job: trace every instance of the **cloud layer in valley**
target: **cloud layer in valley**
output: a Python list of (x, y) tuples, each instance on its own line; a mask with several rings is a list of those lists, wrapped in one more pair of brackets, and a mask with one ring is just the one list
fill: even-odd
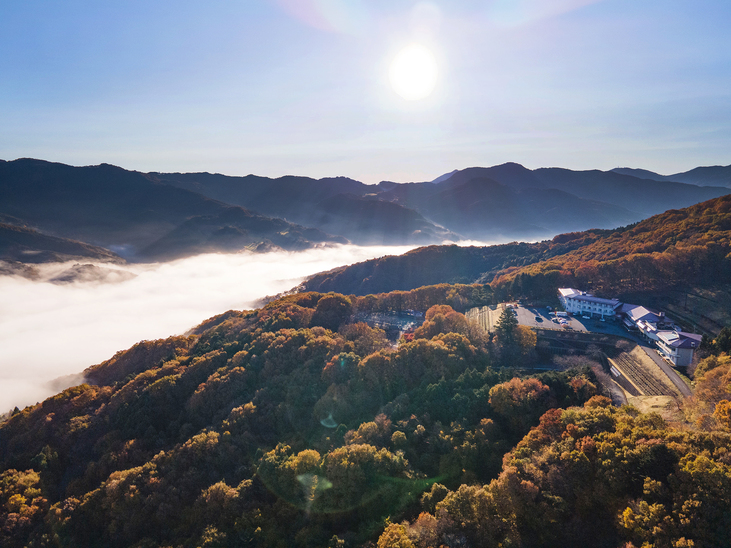
[[(306, 276), (335, 267), (389, 254), (401, 254), (411, 247), (376, 247), (339, 246), (299, 252), (220, 254), (209, 254), (162, 264), (117, 267), (137, 276), (106, 276), (107, 283), (91, 281), (58, 283), (59, 276), (71, 269), (74, 264), (41, 266), (42, 282), (11, 276), (0, 276), (0, 363), (0, 413), (17, 406), (22, 407), (45, 399), (64, 386), (47, 384), (58, 377), (80, 373), (87, 367), (110, 358), (117, 351), (128, 348), (140, 340), (151, 340), (184, 333), (205, 319), (228, 310), (253, 308), (259, 299), (291, 289)], [(66, 385), (76, 384), (70, 378)]]

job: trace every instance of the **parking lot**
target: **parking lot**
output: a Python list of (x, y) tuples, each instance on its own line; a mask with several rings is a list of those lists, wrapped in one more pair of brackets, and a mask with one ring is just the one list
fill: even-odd
[[(537, 308), (517, 306), (513, 309), (516, 311), (519, 324), (535, 328), (562, 329), (565, 327), (554, 321), (555, 316), (550, 315), (548, 308)], [(567, 321), (567, 329), (573, 329), (577, 331), (587, 331), (586, 327), (577, 319), (570, 317), (562, 318)]]
[(518, 305), (513, 309), (516, 311), (519, 324), (535, 328), (558, 329), (569, 329), (577, 331), (586, 331), (603, 333), (632, 338), (624, 328), (612, 318), (607, 318), (603, 323), (599, 318), (593, 319), (585, 319), (580, 316), (569, 316), (564, 318), (567, 322), (567, 328), (554, 321), (556, 317), (550, 314), (547, 308), (526, 307)]

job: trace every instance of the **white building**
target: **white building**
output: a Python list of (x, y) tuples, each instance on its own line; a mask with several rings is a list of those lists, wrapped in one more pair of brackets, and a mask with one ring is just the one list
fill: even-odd
[(693, 352), (700, 346), (701, 336), (680, 331), (663, 313), (643, 306), (626, 303), (622, 303), (616, 299), (603, 299), (582, 291), (571, 288), (560, 288), (558, 292), (559, 300), (566, 311), (572, 314), (595, 316), (609, 316), (620, 315), (627, 328), (631, 330), (637, 330), (648, 339), (655, 343), (661, 355), (676, 366), (682, 367), (690, 365), (693, 359)]
[(664, 329), (673, 328), (672, 322), (668, 321), (664, 313), (643, 306), (630, 304), (627, 303), (622, 305), (618, 312), (624, 316), (623, 321), (628, 329), (636, 329), (648, 339), (657, 342), (659, 332)]
[(558, 291), (560, 301), (565, 310), (573, 314), (579, 314), (591, 316), (614, 316), (621, 303), (616, 299), (607, 299), (596, 297), (588, 293), (571, 288), (560, 288)]
[(694, 334), (678, 331), (659, 331), (657, 334), (657, 346), (660, 354), (676, 366), (682, 367), (690, 365), (693, 359), (694, 350), (699, 347), (702, 339), (701, 335)]

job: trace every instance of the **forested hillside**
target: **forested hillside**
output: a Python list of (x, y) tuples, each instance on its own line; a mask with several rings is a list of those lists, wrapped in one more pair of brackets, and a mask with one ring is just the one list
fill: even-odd
[[(32, 251), (46, 251), (69, 247), (69, 242), (60, 243), (66, 238), (90, 244), (84, 256), (93, 257), (91, 251), (96, 245), (116, 250), (130, 260), (144, 261), (167, 260), (204, 252), (223, 251), (236, 251), (264, 243), (290, 250), (300, 250), (322, 242), (345, 243), (346, 239), (326, 234), (316, 229), (296, 225), (211, 199), (194, 192), (164, 184), (144, 174), (105, 164), (95, 166), (77, 167), (31, 159), (20, 159), (10, 162), (0, 161), (0, 217), (5, 223), (33, 228), (45, 234), (36, 234), (32, 241), (27, 235), (22, 243)], [(22, 260), (13, 253), (18, 235), (6, 231), (0, 233), (0, 259)], [(46, 253), (46, 261), (56, 258)], [(110, 257), (115, 254), (104, 250)]]
[(489, 283), (498, 298), (553, 296), (558, 286), (575, 286), (609, 294), (616, 294), (634, 291), (656, 291), (679, 286), (698, 286), (731, 282), (731, 194), (679, 210), (670, 210), (635, 224), (612, 230), (594, 230), (559, 235), (550, 240), (532, 244), (516, 243), (485, 247), (434, 246), (415, 250), (403, 255), (386, 257), (356, 264), (313, 276), (301, 286), (306, 290), (335, 291), (359, 295), (394, 290), (408, 290), (425, 284), (448, 283)]
[[(70, 389), (33, 407), (16, 411), (0, 428), (0, 544), (4, 546), (120, 547), (207, 546), (311, 547), (618, 546), (719, 546), (731, 543), (731, 469), (725, 384), (718, 382), (728, 370), (728, 356), (722, 353), (702, 369), (709, 382), (695, 405), (698, 418), (693, 430), (676, 431), (656, 415), (642, 415), (631, 408), (613, 409), (588, 367), (521, 377), (507, 365), (531, 364), (535, 336), (506, 313), (491, 338), (455, 311), (492, 300), (489, 287), (444, 285), (378, 296), (346, 297), (338, 294), (302, 293), (279, 299), (255, 311), (231, 311), (210, 319), (185, 336), (142, 342), (85, 372), (89, 383)], [(380, 330), (352, 321), (355, 313), (399, 311), (407, 308), (426, 310), (424, 324), (393, 346)]]
[(696, 285), (731, 282), (731, 194), (679, 210), (671, 210), (631, 226), (613, 231), (570, 252), (518, 268), (507, 269), (496, 276), (492, 282), (493, 288), (504, 288), (511, 283), (511, 290), (528, 294), (545, 286), (545, 278), (554, 279), (559, 283), (586, 287), (589, 283), (596, 291), (615, 292), (638, 290), (651, 291), (681, 284)]
[(311, 276), (300, 285), (304, 290), (323, 291), (335, 291), (349, 294), (362, 295), (400, 290), (411, 290), (422, 286), (443, 283), (488, 283), (499, 273), (510, 267), (518, 267), (535, 263), (547, 258), (562, 255), (596, 240), (610, 231), (592, 230), (580, 234), (560, 235), (549, 241), (534, 243), (520, 242), (482, 247), (473, 246), (465, 247), (455, 245), (422, 247), (398, 256), (387, 256), (341, 267)]

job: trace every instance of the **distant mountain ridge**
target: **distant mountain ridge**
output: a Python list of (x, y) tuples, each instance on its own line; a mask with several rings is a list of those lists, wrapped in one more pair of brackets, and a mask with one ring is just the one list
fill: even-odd
[[(361, 200), (379, 194), (380, 186), (368, 185), (345, 177), (327, 178), (318, 180), (306, 177), (286, 176), (274, 179), (250, 175), (243, 177), (229, 177), (217, 174), (200, 173), (190, 174), (171, 174), (153, 173), (159, 180), (171, 185), (200, 193), (208, 197), (308, 226), (312, 226), (327, 232), (340, 235), (355, 243), (363, 245), (382, 244), (424, 244), (440, 242), (446, 239), (461, 239), (458, 235), (425, 219), (419, 212), (396, 203), (386, 204), (382, 201), (365, 203)], [(387, 224), (378, 224), (378, 218), (389, 219)], [(404, 222), (400, 226), (395, 221), (399, 219)]]
[[(728, 189), (721, 187), (702, 187), (685, 183), (644, 179), (609, 171), (574, 171), (558, 168), (528, 169), (515, 162), (486, 168), (476, 167), (453, 171), (430, 182), (401, 184), (385, 181), (377, 185), (367, 185), (348, 178), (315, 179), (290, 176), (273, 179), (255, 176), (233, 177), (206, 173), (184, 174), (151, 174), (166, 183), (200, 193), (212, 198), (345, 236), (355, 243), (369, 243), (373, 241), (401, 241), (405, 243), (442, 243), (445, 230), (469, 239), (541, 239), (561, 232), (594, 228), (612, 228), (634, 222), (669, 209), (682, 207), (728, 193)], [(340, 213), (331, 209), (326, 217), (318, 214), (335, 195), (348, 195), (397, 204), (403, 208), (416, 212), (433, 225), (417, 233), (402, 229), (402, 234), (357, 231), (352, 211)], [(426, 242), (424, 235), (436, 235)], [(411, 215), (401, 212), (406, 219)]]
[[(105, 164), (87, 167), (76, 167), (30, 159), (0, 163), (0, 192), (3, 197), (0, 214), (14, 217), (47, 234), (86, 242), (122, 252), (131, 260), (155, 260), (176, 258), (206, 251), (231, 251), (231, 237), (222, 247), (216, 240), (216, 234), (229, 228), (240, 231), (237, 249), (277, 240), (275, 245), (287, 249), (300, 249), (319, 243), (345, 243), (345, 239), (309, 229), (307, 242), (302, 235), (307, 229), (279, 219), (274, 219), (179, 188), (159, 182), (148, 175)], [(179, 236), (173, 244), (163, 249), (165, 240), (185, 223), (195, 223), (194, 218), (207, 218), (197, 231), (191, 231), (189, 241)]]
[(653, 179), (659, 181), (674, 181), (692, 184), (700, 186), (723, 186), (731, 189), (731, 165), (727, 166), (714, 166), (698, 167), (686, 172), (664, 176), (648, 170), (629, 168), (616, 168), (611, 171), (618, 173), (648, 179)]
[[(440, 184), (455, 186), (479, 177), (489, 178), (516, 190), (539, 189), (553, 189), (562, 191), (584, 200), (591, 200), (620, 207), (634, 213), (637, 217), (635, 221), (666, 210), (693, 205), (688, 200), (702, 197), (701, 201), (729, 193), (728, 188), (704, 186), (700, 188), (694, 184), (667, 179), (659, 180), (634, 176), (612, 170), (605, 172), (597, 170), (576, 171), (560, 168), (542, 168), (531, 170), (513, 162), (487, 168), (468, 168), (457, 173)], [(594, 226), (586, 228), (610, 228), (607, 226)]]
[[(352, 242), (361, 245), (425, 245), (464, 240), (541, 240), (562, 232), (616, 228), (670, 209), (680, 208), (728, 193), (727, 187), (702, 186), (669, 180), (647, 171), (574, 171), (558, 168), (529, 169), (515, 163), (455, 170), (430, 182), (401, 184), (385, 181), (373, 186), (345, 177), (317, 179), (289, 175), (275, 179), (253, 175), (238, 177), (206, 173), (141, 173), (106, 164), (78, 167), (32, 159), (0, 161), (0, 222), (33, 229), (48, 236), (74, 240), (109, 249), (131, 261), (169, 260), (205, 252), (233, 252), (245, 249), (264, 251), (274, 249), (298, 250), (323, 244)], [(684, 174), (690, 178), (722, 181), (728, 168), (699, 168)]]
[(55, 262), (77, 260), (93, 260), (121, 264), (125, 262), (122, 258), (107, 249), (68, 239), (49, 236), (32, 229), (8, 224), (0, 223), (0, 258), (4, 260), (31, 263)]

